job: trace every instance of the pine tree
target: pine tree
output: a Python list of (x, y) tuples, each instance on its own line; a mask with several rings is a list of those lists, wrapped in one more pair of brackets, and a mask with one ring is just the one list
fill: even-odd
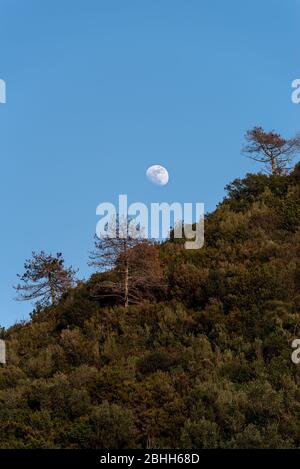
[(284, 139), (281, 135), (273, 131), (269, 132), (265, 132), (262, 127), (254, 127), (253, 129), (248, 131), (245, 136), (247, 143), (243, 148), (243, 153), (247, 156), (255, 161), (260, 162), (265, 164), (266, 171), (270, 174), (275, 175), (281, 175), (286, 173), (294, 157), (300, 150), (300, 133), (293, 138), (289, 139)]
[(61, 298), (62, 294), (75, 285), (75, 277), (76, 271), (71, 267), (67, 269), (64, 265), (64, 261), (62, 253), (57, 253), (55, 257), (42, 251), (38, 253), (33, 252), (31, 259), (26, 260), (24, 266), (25, 272), (17, 277), (23, 282), (14, 287), (18, 293), (17, 300), (23, 301), (30, 300), (37, 300), (37, 303), (46, 306), (50, 304), (55, 304)]
[(117, 230), (112, 222), (109, 224), (107, 234), (101, 238), (95, 238), (95, 248), (90, 254), (88, 264), (101, 271), (113, 270), (114, 278), (109, 280), (102, 281), (97, 284), (95, 291), (95, 296), (100, 297), (112, 297), (119, 298), (126, 308), (129, 304), (137, 304), (150, 293), (152, 289), (161, 289), (163, 286), (163, 272), (157, 246), (137, 233), (131, 226), (129, 221), (123, 220), (117, 223)]

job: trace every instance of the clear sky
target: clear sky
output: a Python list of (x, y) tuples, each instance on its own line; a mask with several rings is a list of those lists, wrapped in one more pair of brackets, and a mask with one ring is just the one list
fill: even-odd
[[(234, 178), (259, 169), (254, 163), (240, 155), (244, 132), (255, 125), (261, 125), (268, 130), (274, 129), (289, 137), (300, 128), (300, 106), (291, 103), (291, 81), (300, 77), (299, 42), (300, 0), (255, 0), (249, 1), (223, 0), (0, 0), (0, 78), (7, 82), (7, 103), (0, 106), (0, 150), (1, 162), (0, 183), (1, 213), (0, 324), (7, 326), (28, 317), (32, 305), (15, 302), (12, 285), (16, 284), (16, 273), (22, 272), (24, 260), (30, 256), (32, 250), (63, 251), (67, 263), (79, 268), (81, 277), (88, 277), (91, 272), (86, 263), (97, 221), (95, 210), (99, 202), (115, 201), (118, 194), (127, 193), (130, 202), (138, 201), (148, 203), (157, 201), (204, 202), (207, 211), (211, 211), (224, 195), (223, 187)], [(145, 178), (146, 167), (157, 162), (166, 166), (170, 173), (170, 183), (164, 187), (153, 186)]]

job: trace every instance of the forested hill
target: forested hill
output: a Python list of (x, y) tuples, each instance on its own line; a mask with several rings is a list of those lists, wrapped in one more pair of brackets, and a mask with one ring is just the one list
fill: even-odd
[(158, 285), (134, 285), (139, 292), (139, 301), (126, 307), (113, 298), (95, 294), (104, 282), (111, 280), (117, 272), (96, 273), (88, 281), (68, 290), (54, 306), (37, 307), (29, 322), (15, 325), (1, 335), (6, 340), (8, 364), (0, 369), (0, 448), (235, 448), (272, 448), (300, 446), (300, 366), (291, 362), (292, 341), (299, 337), (300, 285), (300, 164), (287, 176), (252, 174), (227, 186), (227, 196), (214, 212), (208, 215), (205, 224), (205, 246), (197, 251), (184, 250), (180, 241), (170, 241), (154, 248), (158, 254), (163, 273)]

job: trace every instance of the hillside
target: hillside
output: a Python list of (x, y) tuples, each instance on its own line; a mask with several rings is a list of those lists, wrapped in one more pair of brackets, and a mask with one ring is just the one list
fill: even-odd
[(91, 292), (104, 275), (98, 273), (69, 291), (56, 306), (35, 309), (28, 322), (15, 325), (0, 335), (7, 341), (8, 366), (0, 368), (0, 448), (259, 448), (300, 447), (300, 368), (291, 361), (291, 342), (300, 336), (299, 324), (300, 302), (300, 163), (289, 176), (272, 176), (251, 173), (227, 186), (227, 198), (206, 218), (204, 248), (197, 251), (184, 250), (181, 242), (170, 241), (158, 247), (167, 287), (161, 293), (154, 292), (140, 304), (127, 307), (94, 298)]

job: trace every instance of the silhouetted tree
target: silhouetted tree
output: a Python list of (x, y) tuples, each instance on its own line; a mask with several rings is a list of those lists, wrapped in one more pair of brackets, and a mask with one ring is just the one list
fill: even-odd
[(285, 174), (288, 169), (291, 162), (296, 154), (300, 149), (300, 134), (297, 134), (294, 138), (288, 139), (283, 138), (280, 134), (273, 132), (265, 132), (262, 127), (254, 127), (253, 129), (248, 131), (245, 136), (247, 143), (243, 148), (243, 153), (255, 161), (257, 161), (265, 164), (267, 172), (273, 175), (280, 175)]
[(75, 277), (76, 271), (72, 267), (65, 268), (62, 253), (57, 253), (55, 257), (42, 251), (38, 253), (33, 252), (31, 259), (26, 260), (24, 267), (25, 271), (24, 274), (18, 276), (22, 283), (17, 285), (15, 288), (19, 295), (16, 299), (21, 301), (30, 300), (37, 300), (38, 303), (44, 306), (51, 304), (55, 304), (60, 298), (62, 294), (75, 285)]

